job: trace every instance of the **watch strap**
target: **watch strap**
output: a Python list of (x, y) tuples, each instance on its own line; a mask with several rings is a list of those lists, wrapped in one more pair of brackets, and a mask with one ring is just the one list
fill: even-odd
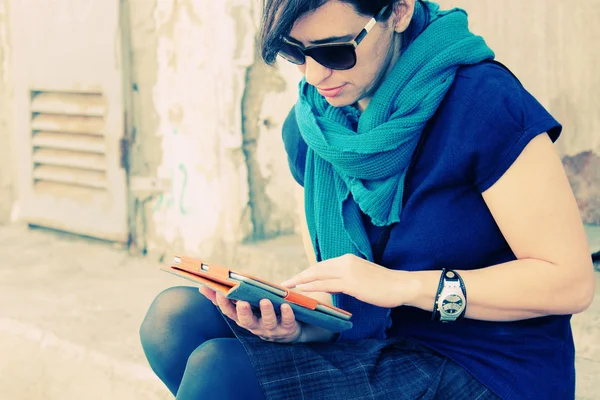
[(460, 286), (462, 290), (463, 294), (465, 298), (465, 309), (462, 314), (461, 317), (461, 319), (464, 315), (466, 311), (466, 307), (467, 295), (466, 287), (462, 278), (459, 274), (454, 271), (453, 271), (456, 275), (457, 276), (460, 283)]
[(467, 295), (466, 288), (464, 282), (459, 274), (454, 271), (452, 271), (456, 276), (457, 277), (460, 284), (460, 287), (462, 291), (464, 298), (464, 308), (460, 315), (456, 318), (459, 320), (463, 319), (466, 314), (467, 304), (468, 304), (467, 299)]
[(434, 299), (433, 311), (431, 317), (431, 321), (435, 321), (439, 320), (438, 305), (438, 299), (444, 286), (444, 281), (446, 269), (444, 267), (441, 272), (440, 278), (437, 290)]

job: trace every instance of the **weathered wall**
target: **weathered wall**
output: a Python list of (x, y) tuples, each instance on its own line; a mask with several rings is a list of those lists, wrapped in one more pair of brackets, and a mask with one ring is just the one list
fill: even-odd
[[(191, 251), (209, 254), (214, 252), (215, 237), (227, 242), (235, 242), (239, 233), (244, 231), (243, 210), (248, 198), (247, 179), (242, 151), (241, 120), (239, 113), (245, 70), (252, 60), (248, 55), (240, 54), (234, 59), (235, 43), (233, 35), (235, 28), (231, 17), (227, 15), (224, 2), (176, 1), (159, 1), (154, 4), (151, 16), (156, 34), (155, 61), (141, 67), (155, 70), (155, 81), (151, 93), (147, 90), (139, 94), (147, 104), (151, 98), (151, 106), (156, 116), (155, 129), (142, 131), (136, 140), (148, 157), (150, 173), (171, 180), (171, 189), (157, 198), (147, 216), (149, 223), (150, 247), (165, 244)], [(148, 7), (144, 2), (131, 2), (134, 7)], [(214, 37), (223, 37), (219, 44)], [(155, 137), (146, 143), (146, 136)]]
[[(281, 124), (295, 100), (299, 74), (295, 67), (285, 62), (274, 68), (264, 66), (256, 54), (255, 36), (258, 24), (260, 0), (129, 0), (132, 58), (133, 97), (136, 131), (131, 160), (131, 175), (163, 178), (171, 182), (171, 186), (145, 203), (137, 211), (139, 238), (146, 240), (150, 250), (168, 253), (175, 249), (206, 255), (223, 253), (241, 241), (266, 238), (296, 230), (298, 215), (296, 185), (290, 176), (281, 138)], [(597, 204), (599, 185), (596, 169), (600, 146), (600, 76), (594, 68), (600, 63), (600, 55), (592, 32), (599, 29), (596, 22), (600, 16), (600, 0), (579, 0), (574, 3), (551, 0), (484, 2), (473, 0), (440, 0), (443, 6), (457, 5), (469, 10), (472, 30), (483, 35), (502, 61), (516, 73), (526, 86), (565, 126), (559, 146), (587, 222), (600, 223)], [(11, 138), (9, 79), (5, 0), (0, 0), (0, 184), (0, 222), (7, 220), (15, 197), (10, 166), (17, 169), (18, 163), (9, 161)]]
[[(291, 177), (281, 136), (282, 124), (296, 100), (299, 74), (295, 66), (283, 63), (277, 67), (268, 67), (260, 60), (255, 60), (252, 70), (264, 71), (255, 79), (249, 76), (246, 95), (250, 97), (258, 92), (261, 96), (252, 102), (253, 112), (245, 112), (245, 117), (252, 118), (254, 129), (244, 125), (245, 140), (252, 134), (256, 135), (256, 146), (253, 153), (253, 158), (248, 158), (248, 165), (251, 176), (252, 193), (259, 193), (260, 197), (252, 199), (252, 210), (257, 213), (252, 217), (255, 224), (255, 239), (267, 238), (282, 233), (296, 232), (298, 217), (298, 205), (295, 197), (297, 185)], [(272, 79), (276, 77), (277, 87), (270, 90), (265, 90), (265, 75)]]
[(0, 225), (9, 222), (15, 196), (15, 192), (14, 188), (15, 182), (12, 172), (14, 168), (13, 160), (11, 156), (12, 142), (13, 142), (11, 124), (11, 110), (12, 106), (11, 99), (11, 94), (9, 86), (10, 72), (10, 50), (8, 46), (8, 16), (7, 1), (0, 0)]
[[(153, 14), (158, 0), (136, 0), (129, 2), (128, 6), (131, 53), (129, 59), (131, 64), (132, 98), (132, 109), (135, 134), (132, 141), (130, 152), (130, 172), (132, 176), (155, 177), (158, 167), (162, 160), (161, 136), (158, 131), (158, 117), (153, 99), (153, 92), (157, 79), (157, 52), (158, 32)], [(141, 250), (147, 250), (148, 241), (153, 247), (157, 247), (152, 218), (154, 201), (156, 201), (158, 192), (154, 192), (154, 197), (140, 198), (133, 211), (135, 215), (134, 239), (136, 247)], [(167, 245), (162, 241), (161, 245), (164, 249)]]
[(132, 0), (130, 4), (133, 60), (134, 102), (137, 130), (132, 156), (132, 175), (153, 176), (171, 181), (171, 188), (148, 203), (141, 212), (146, 219), (145, 227), (141, 226), (139, 236), (147, 236), (149, 250), (168, 251), (172, 249), (217, 256), (227, 251), (231, 246), (244, 240), (261, 239), (294, 230), (294, 203), (288, 199), (293, 183), (288, 171), (280, 135), (281, 122), (293, 101), (293, 94), (286, 107), (279, 107), (290, 95), (287, 85), (276, 69), (265, 67), (255, 56), (254, 37), (257, 29), (258, 3), (251, 0), (235, 0), (216, 2), (197, 0), (178, 1), (172, 0), (150, 1)]

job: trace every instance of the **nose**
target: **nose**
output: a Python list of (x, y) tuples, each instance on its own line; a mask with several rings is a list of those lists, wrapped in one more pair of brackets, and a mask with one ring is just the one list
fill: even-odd
[(318, 86), (326, 79), (332, 74), (333, 70), (325, 67), (318, 63), (312, 58), (307, 56), (306, 61), (304, 65), (304, 73), (307, 83), (308, 83), (314, 86)]

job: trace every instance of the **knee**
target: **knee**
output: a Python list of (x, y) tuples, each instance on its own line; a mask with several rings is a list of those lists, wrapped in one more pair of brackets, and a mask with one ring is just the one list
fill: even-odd
[(227, 338), (219, 338), (209, 340), (205, 342), (193, 351), (188, 360), (186, 369), (193, 371), (197, 374), (205, 375), (210, 374), (215, 379), (221, 378), (226, 380), (227, 376), (231, 373), (231, 364), (236, 362), (240, 358), (239, 350), (244, 351), (242, 346), (237, 339)]
[(202, 297), (195, 288), (187, 287), (171, 287), (160, 293), (153, 301), (140, 327), (139, 333), (142, 344), (150, 344), (157, 340), (163, 340), (164, 334), (171, 331), (172, 327), (181, 325), (180, 321), (185, 318), (186, 313), (189, 313), (189, 305), (194, 301), (202, 301), (197, 298)]

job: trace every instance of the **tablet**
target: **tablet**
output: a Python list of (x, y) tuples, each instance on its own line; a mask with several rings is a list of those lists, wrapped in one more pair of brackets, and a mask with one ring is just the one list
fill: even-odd
[[(260, 288), (281, 297), (285, 297), (288, 293), (286, 291), (270, 285), (264, 282), (258, 281), (252, 278), (241, 275), (233, 272), (229, 272), (229, 278), (233, 280), (241, 281), (246, 283)], [(339, 312), (336, 310), (321, 304), (317, 304), (316, 309), (317, 310), (332, 316), (346, 320), (350, 320), (352, 316)], [(202, 263), (201, 268), (202, 270), (208, 272), (211, 268), (207, 265)]]

